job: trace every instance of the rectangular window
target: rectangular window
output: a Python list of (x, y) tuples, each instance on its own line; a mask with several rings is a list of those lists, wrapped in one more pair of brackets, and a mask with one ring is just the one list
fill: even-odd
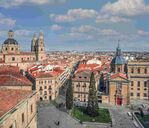
[(140, 82), (139, 80), (137, 86), (140, 87)]
[(131, 69), (131, 73), (134, 73), (134, 69), (132, 67)]
[(15, 61), (15, 57), (12, 57), (12, 61)]
[(140, 68), (138, 68), (138, 74), (140, 74)]
[(119, 73), (121, 71), (119, 66), (118, 71)]
[(133, 80), (132, 82), (131, 80), (131, 86), (135, 85), (134, 84)]
[(133, 93), (129, 94), (132, 96), (133, 96)]
[(147, 81), (144, 81), (144, 87), (147, 87)]
[(144, 93), (144, 97), (147, 97), (147, 93)]
[(23, 124), (25, 119), (24, 118), (24, 113), (22, 113), (22, 122)]
[(140, 93), (137, 93), (137, 97), (140, 97)]
[(145, 74), (147, 74), (147, 68), (145, 68), (144, 71)]

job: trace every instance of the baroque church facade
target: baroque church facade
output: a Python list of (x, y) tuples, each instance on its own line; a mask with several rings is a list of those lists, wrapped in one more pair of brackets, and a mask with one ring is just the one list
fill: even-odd
[[(110, 72), (107, 76), (105, 83), (106, 87), (106, 93), (108, 97), (108, 103), (115, 105), (127, 105), (132, 104), (136, 102), (136, 100), (149, 100), (149, 61), (143, 60), (128, 61), (128, 62), (124, 59), (123, 55), (119, 46), (118, 46), (116, 50), (116, 53), (114, 58), (112, 59), (110, 67), (111, 67), (111, 71)], [(103, 96), (103, 100), (104, 98), (106, 96)]]
[(17, 40), (14, 39), (14, 32), (11, 30), (9, 30), (8, 33), (8, 37), (4, 42), (2, 45), (0, 53), (0, 65), (9, 65), (16, 66), (20, 67), (20, 69), (26, 70), (27, 67), (32, 64), (46, 60), (46, 55), (44, 43), (44, 36), (42, 32), (39, 33), (39, 37), (35, 37), (37, 36), (35, 34), (31, 42), (31, 50), (32, 51), (28, 52), (21, 51), (20, 46), (20, 45)]

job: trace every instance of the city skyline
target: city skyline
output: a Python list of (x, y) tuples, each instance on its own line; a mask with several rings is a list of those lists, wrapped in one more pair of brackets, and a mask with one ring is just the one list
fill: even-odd
[(7, 37), (7, 31), (10, 29), (14, 30), (15, 34), (15, 38), (21, 45), (23, 50), (28, 50), (34, 33), (43, 32), (45, 36), (45, 43), (47, 51), (61, 50), (69, 50), (94, 51), (98, 49), (98, 51), (114, 51), (117, 46), (119, 40), (121, 40), (120, 44), (123, 51), (148, 51), (149, 49), (148, 40), (149, 42), (149, 28), (148, 24), (149, 18), (149, 0), (106, 0), (102, 1), (94, 0), (86, 0), (86, 3), (82, 0), (76, 0), (75, 2), (72, 0), (46, 0), (40, 1), (30, 0), (14, 0), (13, 2), (8, 0), (1, 0), (0, 3), (0, 44), (2, 44)]

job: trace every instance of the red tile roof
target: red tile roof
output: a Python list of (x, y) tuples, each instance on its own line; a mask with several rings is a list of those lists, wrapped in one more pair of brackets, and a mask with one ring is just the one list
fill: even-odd
[(116, 79), (114, 78), (120, 77), (126, 79), (128, 79), (127, 75), (122, 73), (119, 73), (111, 75), (111, 79)]
[(28, 70), (29, 74), (35, 78), (40, 78), (49, 77), (53, 77), (61, 74), (65, 71), (60, 67), (62, 66), (57, 67), (56, 65), (55, 67), (53, 66), (54, 67), (50, 69), (52, 70), (42, 70), (47, 67), (46, 66), (50, 65), (51, 64), (47, 63), (45, 64), (33, 65), (33, 66), (28, 68)]
[(21, 90), (17, 90), (5, 89), (1, 88), (0, 91), (0, 117), (2, 116), (14, 107), (20, 102), (24, 99), (28, 97), (32, 92), (33, 91)]
[(86, 70), (95, 71), (93, 72), (97, 71), (101, 71), (102, 69), (102, 67), (98, 64), (79, 64), (78, 68), (76, 72), (84, 71)]
[(32, 86), (32, 84), (26, 77), (21, 74), (18, 67), (12, 66), (0, 66), (0, 86)]

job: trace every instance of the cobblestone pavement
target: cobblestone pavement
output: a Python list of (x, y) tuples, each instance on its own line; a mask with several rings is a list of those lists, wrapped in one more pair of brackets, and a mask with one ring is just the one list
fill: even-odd
[(133, 123), (134, 119), (133, 121), (131, 116), (130, 118), (127, 114), (128, 111), (130, 111), (125, 108), (112, 107), (114, 108), (109, 108), (113, 123), (113, 128), (136, 128), (134, 124)]
[[(56, 108), (51, 104), (49, 105), (43, 105), (39, 107), (38, 108), (38, 128), (110, 128), (112, 127), (108, 124), (109, 125), (99, 125), (93, 124), (95, 125), (82, 124), (82, 125), (77, 121), (75, 120), (66, 113), (61, 111)], [(112, 116), (113, 124), (112, 128), (135, 128), (135, 127), (132, 120), (131, 121), (131, 117), (128, 117), (127, 114), (127, 110), (126, 110), (122, 108), (112, 107), (113, 108), (109, 108), (111, 116)], [(56, 123), (58, 120), (60, 123), (57, 127)]]

